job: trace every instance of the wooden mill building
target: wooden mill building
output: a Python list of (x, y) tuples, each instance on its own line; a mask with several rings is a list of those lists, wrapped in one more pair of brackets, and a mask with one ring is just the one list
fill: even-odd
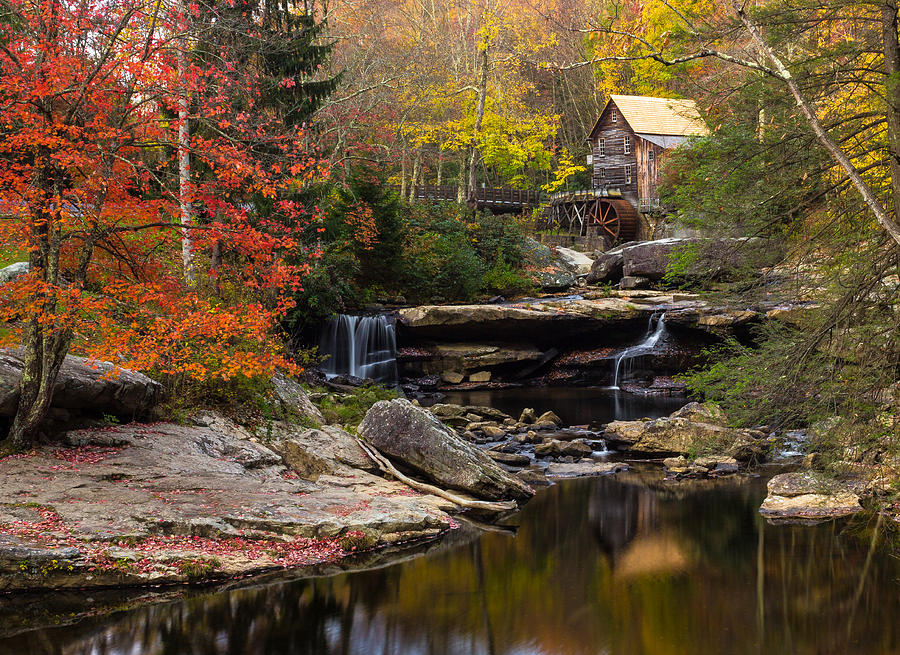
[(549, 227), (583, 237), (601, 237), (608, 246), (618, 241), (632, 240), (638, 236), (639, 212), (650, 212), (659, 209), (659, 186), (662, 162), (667, 151), (684, 143), (690, 138), (708, 134), (708, 129), (701, 118), (694, 101), (637, 96), (611, 95), (588, 137), (592, 152), (588, 159), (592, 172), (592, 189), (555, 194), (551, 201)]

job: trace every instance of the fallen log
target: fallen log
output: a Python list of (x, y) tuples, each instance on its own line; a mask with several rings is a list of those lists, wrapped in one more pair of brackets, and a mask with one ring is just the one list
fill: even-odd
[(359, 436), (355, 436), (356, 440), (364, 451), (381, 470), (414, 489), (421, 492), (441, 497), (463, 508), (491, 512), (501, 513), (516, 510), (518, 506), (515, 501), (483, 501), (467, 499), (430, 484), (415, 480), (397, 470), (389, 460), (376, 449), (362, 440)]

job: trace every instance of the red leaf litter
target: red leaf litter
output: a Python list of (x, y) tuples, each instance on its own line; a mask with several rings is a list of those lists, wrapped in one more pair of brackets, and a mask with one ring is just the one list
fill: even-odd
[[(334, 539), (315, 539), (300, 537), (281, 539), (250, 539), (242, 537), (214, 538), (175, 535), (147, 537), (133, 542), (120, 540), (114, 543), (86, 542), (74, 537), (56, 512), (48, 507), (37, 507), (33, 510), (41, 517), (36, 520), (16, 520), (0, 525), (0, 534), (13, 536), (49, 549), (73, 547), (79, 550), (88, 571), (125, 571), (138, 574), (172, 571), (161, 559), (168, 561), (183, 570), (187, 563), (204, 563), (225, 558), (238, 558), (267, 567), (290, 568), (337, 560), (356, 550), (356, 546), (345, 550), (341, 544), (344, 539), (364, 536), (362, 532), (351, 532)], [(118, 561), (108, 554), (110, 546), (117, 546), (132, 552), (136, 560)]]

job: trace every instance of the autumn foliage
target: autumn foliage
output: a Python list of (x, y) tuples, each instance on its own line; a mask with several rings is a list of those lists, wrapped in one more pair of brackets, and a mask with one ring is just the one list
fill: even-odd
[[(176, 49), (191, 50), (201, 35), (178, 32), (183, 24), (215, 25), (216, 6), (189, 5), (190, 16), (178, 15), (157, 2), (121, 1), (12, 0), (3, 5), (0, 29), (0, 240), (8, 253), (26, 252), (32, 271), (0, 290), (0, 319), (10, 323), (6, 343), (22, 341), (32, 354), (37, 378), (43, 380), (69, 348), (128, 367), (205, 380), (266, 374), (290, 366), (274, 331), (307, 269), (299, 234), (314, 216), (295, 197), (305, 183), (326, 173), (309, 149), (303, 129), (289, 126), (259, 104), (265, 93), (252, 61), (233, 63), (238, 54), (222, 44), (212, 57), (190, 56), (188, 70), (176, 75)], [(177, 102), (182, 93), (190, 98), (192, 176), (187, 199), (197, 218), (189, 229), (198, 276), (193, 287), (183, 283), (176, 156)]]

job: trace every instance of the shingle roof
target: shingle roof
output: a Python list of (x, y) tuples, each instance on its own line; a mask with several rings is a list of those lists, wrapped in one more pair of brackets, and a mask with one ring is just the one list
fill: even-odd
[(655, 135), (682, 136), (705, 135), (710, 132), (702, 119), (693, 100), (659, 98), (640, 96), (610, 95), (610, 102), (614, 103), (634, 132)]

